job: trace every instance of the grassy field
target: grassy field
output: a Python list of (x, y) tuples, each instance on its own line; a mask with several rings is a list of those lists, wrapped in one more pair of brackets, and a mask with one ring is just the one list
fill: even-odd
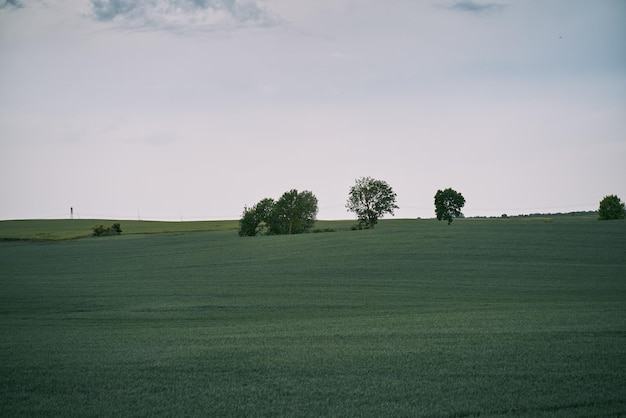
[(234, 230), (238, 229), (238, 221), (216, 221), (182, 222), (143, 221), (123, 220), (103, 220), (81, 219), (79, 220), (22, 220), (0, 221), (0, 241), (52, 241), (73, 239), (89, 237), (93, 232), (93, 227), (99, 224), (109, 227), (114, 223), (120, 223), (124, 234), (155, 234), (162, 233), (195, 232)]
[(0, 416), (406, 416), (463, 417), (478, 416), (581, 417), (626, 415), (626, 222), (580, 217), (539, 218), (455, 220), (451, 226), (432, 220), (382, 220), (374, 230), (350, 231), (351, 222), (323, 222), (316, 226), (337, 231), (297, 236), (238, 238), (235, 223), (138, 223), (121, 220), (123, 235), (66, 239), (90, 234), (94, 221), (0, 221), (0, 316)]

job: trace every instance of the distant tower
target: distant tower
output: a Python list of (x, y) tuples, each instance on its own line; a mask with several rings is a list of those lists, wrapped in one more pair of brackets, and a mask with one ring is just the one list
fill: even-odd
[(71, 215), (71, 219), (73, 219), (73, 207), (71, 207), (70, 210)]

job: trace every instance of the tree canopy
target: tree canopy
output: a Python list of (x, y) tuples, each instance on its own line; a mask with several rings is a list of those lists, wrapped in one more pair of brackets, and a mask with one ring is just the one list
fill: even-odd
[(603, 198), (600, 202), (599, 209), (599, 220), (605, 220), (624, 219), (626, 215), (626, 209), (625, 204), (621, 201), (619, 197), (615, 195), (608, 195)]
[(396, 195), (392, 188), (384, 181), (371, 178), (372, 177), (362, 177), (357, 179), (355, 185), (350, 188), (348, 200), (346, 206), (347, 210), (355, 213), (359, 221), (359, 227), (374, 228), (379, 218), (388, 213), (393, 215), (395, 209), (399, 208), (396, 204)]
[(435, 208), (436, 216), (439, 221), (443, 220), (447, 220), (449, 226), (454, 218), (462, 215), (461, 210), (465, 204), (465, 199), (462, 194), (450, 188), (443, 190), (438, 190), (435, 196)]
[(305, 232), (311, 229), (314, 224), (318, 210), (318, 203), (317, 199), (313, 193), (309, 191), (298, 192), (296, 188), (284, 193), (279, 200), (275, 201), (270, 198), (265, 198), (251, 208), (245, 207), (240, 223), (239, 235), (244, 236), (254, 236), (260, 233), (271, 234), (296, 234)]
[(314, 224), (318, 209), (318, 202), (316, 197), (309, 191), (298, 192), (297, 190), (293, 189), (284, 193), (274, 206), (273, 214), (274, 226), (274, 233), (281, 234), (288, 234), (301, 233), (310, 230)]

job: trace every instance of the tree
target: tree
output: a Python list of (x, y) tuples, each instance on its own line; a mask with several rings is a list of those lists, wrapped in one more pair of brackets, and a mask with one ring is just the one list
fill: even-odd
[(261, 233), (268, 232), (272, 229), (273, 220), (274, 216), (274, 210), (276, 203), (274, 199), (268, 198), (264, 198), (255, 206), (255, 210), (258, 222), (257, 227), (257, 233)]
[(254, 236), (258, 233), (259, 221), (255, 208), (244, 207), (244, 211), (242, 217), (239, 222), (240, 223), (239, 236)]
[(296, 188), (284, 193), (274, 206), (272, 219), (276, 222), (273, 225), (275, 229), (274, 233), (285, 234), (301, 233), (310, 230), (314, 224), (318, 209), (318, 201), (311, 191), (304, 191), (299, 194)]
[(439, 221), (443, 220), (447, 220), (449, 225), (450, 225), (454, 217), (458, 217), (462, 216), (461, 210), (465, 204), (465, 200), (462, 194), (450, 188), (443, 190), (438, 190), (435, 196), (435, 208), (436, 216)]
[(619, 197), (615, 195), (608, 195), (603, 198), (600, 202), (599, 209), (599, 220), (605, 220), (624, 219), (626, 215), (626, 209), (625, 204), (621, 201)]
[(273, 234), (293, 234), (306, 232), (313, 227), (318, 210), (318, 203), (317, 199), (312, 192), (308, 191), (299, 192), (293, 189), (282, 195), (278, 201), (268, 198), (263, 199), (252, 208), (245, 207), (240, 223), (239, 236), (254, 236), (260, 233)]
[(395, 209), (399, 208), (396, 204), (396, 195), (388, 184), (381, 180), (377, 180), (370, 177), (362, 177), (357, 179), (355, 185), (350, 188), (348, 200), (346, 204), (347, 210), (355, 213), (359, 221), (359, 227), (373, 228), (378, 221), (378, 219), (388, 213), (393, 215)]

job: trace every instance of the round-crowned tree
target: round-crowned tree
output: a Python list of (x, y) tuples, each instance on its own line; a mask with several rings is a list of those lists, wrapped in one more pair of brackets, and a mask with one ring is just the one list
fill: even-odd
[(448, 226), (452, 222), (453, 218), (461, 216), (462, 214), (461, 210), (465, 203), (465, 199), (462, 194), (450, 188), (443, 190), (438, 190), (435, 196), (435, 208), (436, 216), (439, 221), (444, 220), (448, 220)]
[(393, 215), (394, 209), (398, 209), (396, 202), (396, 195), (392, 188), (384, 181), (371, 178), (372, 177), (362, 177), (357, 179), (355, 185), (350, 188), (348, 200), (346, 204), (347, 210), (355, 213), (359, 221), (359, 227), (374, 228), (379, 218), (388, 213)]
[(608, 195), (603, 198), (600, 202), (599, 209), (599, 220), (605, 220), (624, 219), (626, 215), (626, 209), (625, 204), (621, 201), (619, 197), (615, 195)]

